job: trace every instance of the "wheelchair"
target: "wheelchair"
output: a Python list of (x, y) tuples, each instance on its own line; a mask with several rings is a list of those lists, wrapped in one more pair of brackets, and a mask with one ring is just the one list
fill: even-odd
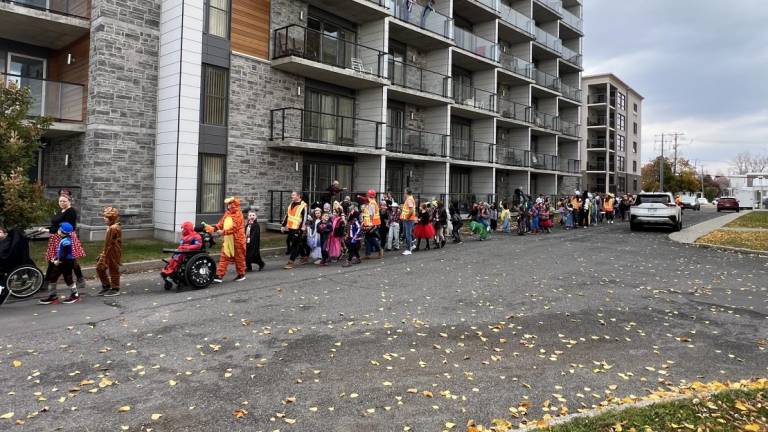
[[(166, 253), (179, 254), (183, 256), (181, 263), (169, 277), (174, 282), (170, 282), (166, 278), (164, 287), (167, 291), (172, 289), (174, 283), (179, 291), (183, 286), (188, 286), (194, 289), (202, 289), (207, 287), (212, 284), (216, 274), (216, 263), (212, 257), (208, 254), (207, 249), (213, 242), (213, 238), (209, 233), (205, 232), (203, 226), (196, 226), (195, 231), (201, 234), (203, 240), (201, 249), (189, 251), (180, 251), (176, 249), (162, 249)], [(168, 260), (162, 259), (167, 264)]]
[(43, 272), (36, 266), (29, 253), (29, 241), (23, 233), (17, 230), (10, 230), (0, 249), (0, 284), (4, 289), (0, 291), (0, 305), (8, 296), (21, 299), (33, 296), (42, 288), (45, 279)]

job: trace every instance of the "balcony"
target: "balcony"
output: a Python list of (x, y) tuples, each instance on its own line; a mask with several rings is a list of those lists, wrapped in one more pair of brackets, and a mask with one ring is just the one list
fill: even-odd
[(501, 3), (499, 5), (499, 13), (502, 23), (512, 27), (530, 37), (534, 37), (534, 25), (532, 20), (518, 11), (505, 4)]
[(11, 2), (3, 0), (0, 3), (0, 38), (7, 39), (56, 50), (63, 48), (88, 34), (90, 30), (90, 2), (86, 0), (15, 0)]
[(390, 14), (386, 0), (347, 0), (343, 1), (333, 0), (308, 0), (307, 3), (320, 9), (356, 23), (364, 23), (384, 18)]
[(519, 167), (529, 167), (529, 151), (522, 149), (501, 145), (496, 145), (496, 153), (495, 162), (498, 164)]
[(568, 99), (580, 105), (582, 102), (582, 90), (568, 85), (561, 82), (560, 86), (560, 90), (564, 98)]
[(532, 123), (531, 116), (532, 108), (527, 105), (519, 103), (507, 98), (498, 98), (498, 113), (504, 118), (526, 123)]
[(559, 123), (559, 128), (560, 132), (571, 137), (580, 137), (580, 129), (581, 125), (577, 123), (567, 121), (560, 119), (558, 123)]
[(559, 131), (558, 123), (559, 121), (559, 117), (551, 114), (541, 112), (531, 109), (530, 112), (530, 116), (532, 124), (536, 127), (546, 129), (553, 131)]
[(492, 154), (493, 148), (493, 144), (489, 143), (467, 140), (463, 140), (455, 138), (451, 138), (451, 144), (450, 157), (455, 160), (479, 162), (491, 163), (493, 160)]
[(48, 117), (55, 122), (51, 128), (51, 133), (66, 131), (77, 132), (84, 131), (82, 124), (76, 125), (72, 123), (83, 123), (86, 103), (85, 85), (10, 74), (0, 74), (2, 84), (8, 86), (25, 87), (29, 89), (32, 102), (28, 113), (29, 117)]
[[(426, 69), (389, 58), (388, 76), (392, 85), (389, 89), (388, 93), (391, 97), (404, 102), (427, 106), (443, 103), (449, 103), (451, 96), (451, 77)], [(402, 86), (403, 90), (397, 88)]]
[(562, 9), (562, 22), (564, 23), (573, 29), (578, 33), (583, 35), (583, 20), (571, 12), (566, 9)]
[(407, 44), (427, 49), (434, 49), (440, 46), (447, 46), (454, 37), (453, 32), (454, 27), (452, 19), (431, 9), (427, 9), (417, 2), (410, 3), (406, 0), (385, 0), (387, 6), (393, 17), (402, 22), (407, 23), (418, 28), (435, 35), (442, 39), (439, 44), (422, 39), (424, 35), (420, 32), (412, 32), (405, 26), (400, 26), (406, 28), (394, 28), (390, 25), (390, 37), (394, 37)]
[(588, 98), (588, 104), (606, 104), (607, 102), (607, 96), (604, 94), (597, 94), (593, 95), (589, 95)]
[(587, 139), (587, 150), (602, 150), (602, 151), (606, 150), (606, 144), (609, 145), (608, 149), (615, 152), (615, 140), (611, 140), (609, 142), (604, 138), (597, 138), (593, 139)]
[(603, 127), (608, 126), (615, 129), (616, 124), (614, 116), (599, 115), (599, 116), (588, 117), (588, 127)]
[(499, 50), (497, 44), (489, 40), (476, 35), (473, 33), (459, 27), (455, 27), (454, 34), (456, 46), (467, 52), (494, 62), (498, 62), (499, 58)]
[[(496, 94), (492, 92), (469, 86), (464, 86), (455, 81), (454, 80), (453, 89), (453, 98), (456, 104), (474, 109), (471, 111), (483, 111), (489, 114), (492, 114), (496, 112)], [(473, 116), (469, 113), (464, 113), (469, 114), (471, 118)]]
[(544, 87), (560, 93), (561, 85), (559, 77), (549, 74), (538, 69), (534, 69), (534, 78), (537, 85)]
[(417, 130), (397, 127), (386, 125), (386, 149), (388, 152), (404, 154), (436, 157), (443, 158), (447, 157), (448, 135), (439, 134)]
[(605, 160), (599, 160), (595, 162), (590, 160), (587, 164), (587, 171), (600, 172), (606, 172), (606, 167), (608, 167), (610, 172), (615, 172), (615, 165), (613, 161), (608, 165), (605, 162)]
[(279, 108), (271, 111), (270, 122), (270, 146), (282, 148), (323, 150), (352, 153), (369, 153), (375, 150), (381, 150), (381, 135), (384, 123), (352, 117), (324, 113), (297, 108)]
[(539, 44), (558, 54), (562, 54), (562, 40), (555, 36), (545, 31), (537, 26), (534, 27), (535, 33), (535, 41)]
[(534, 169), (550, 171), (557, 171), (559, 167), (558, 158), (556, 155), (546, 154), (542, 153), (530, 152), (530, 167)]
[(388, 83), (384, 75), (387, 53), (298, 25), (291, 25), (274, 30), (272, 66), (276, 69), (322, 81), (336, 84), (341, 82), (346, 87), (356, 89), (378, 87)]
[(576, 159), (568, 159), (560, 158), (560, 166), (559, 171), (566, 173), (576, 174), (580, 174), (580, 160)]
[(503, 69), (524, 77), (528, 79), (533, 79), (533, 74), (534, 66), (529, 62), (506, 53), (500, 53), (499, 57), (499, 61)]
[(582, 69), (582, 55), (576, 51), (562, 45), (562, 58), (567, 62), (573, 65), (578, 67), (578, 69)]
[(534, 0), (534, 4), (540, 5), (554, 14), (559, 17), (562, 15), (562, 0)]

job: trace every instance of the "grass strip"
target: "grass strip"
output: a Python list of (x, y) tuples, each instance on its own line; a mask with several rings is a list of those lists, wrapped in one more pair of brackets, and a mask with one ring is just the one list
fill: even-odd
[(768, 251), (768, 232), (746, 232), (723, 230), (716, 230), (708, 234), (697, 239), (695, 243), (700, 243), (748, 249), (756, 251)]
[(733, 228), (759, 228), (768, 229), (768, 211), (753, 211), (738, 218), (725, 225), (726, 227)]

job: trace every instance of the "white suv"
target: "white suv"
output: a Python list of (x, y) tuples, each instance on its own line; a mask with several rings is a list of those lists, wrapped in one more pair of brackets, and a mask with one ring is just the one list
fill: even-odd
[(668, 192), (654, 192), (652, 193), (641, 193), (637, 195), (634, 203), (630, 209), (630, 226), (631, 230), (635, 230), (644, 225), (664, 225), (672, 227), (673, 231), (678, 231), (682, 229), (682, 210), (679, 206), (675, 204), (672, 194)]

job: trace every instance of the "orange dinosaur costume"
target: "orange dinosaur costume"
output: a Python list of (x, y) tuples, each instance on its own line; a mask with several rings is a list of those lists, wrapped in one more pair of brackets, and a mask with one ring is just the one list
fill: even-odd
[(216, 225), (210, 227), (212, 231), (220, 230), (222, 237), (222, 242), (220, 260), (217, 269), (217, 279), (221, 280), (224, 276), (230, 263), (234, 263), (239, 278), (245, 276), (245, 262), (246, 244), (244, 226), (244, 219), (240, 204), (240, 199), (236, 197), (231, 197), (224, 200), (227, 207), (225, 214)]

